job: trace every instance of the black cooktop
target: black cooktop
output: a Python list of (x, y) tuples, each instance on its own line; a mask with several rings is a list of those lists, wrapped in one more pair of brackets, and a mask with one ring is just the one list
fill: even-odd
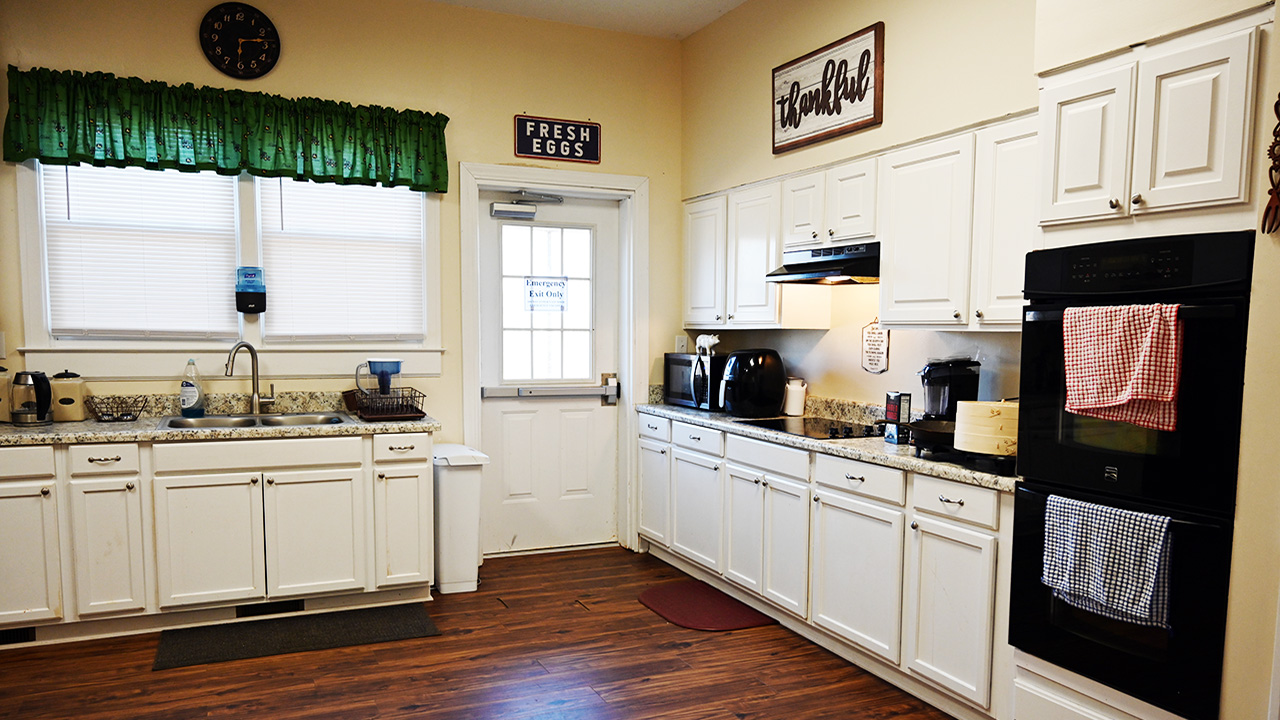
[(738, 423), (792, 434), (821, 439), (834, 439), (864, 437), (872, 437), (882, 434), (877, 426), (866, 425), (815, 417), (782, 417), (776, 418), (742, 420)]

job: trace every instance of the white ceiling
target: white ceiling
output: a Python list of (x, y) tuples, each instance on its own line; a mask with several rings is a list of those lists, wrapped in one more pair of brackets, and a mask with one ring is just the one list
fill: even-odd
[(520, 16), (648, 36), (677, 39), (682, 39), (705, 27), (725, 13), (741, 4), (746, 0), (436, 0), (446, 4), (469, 7)]

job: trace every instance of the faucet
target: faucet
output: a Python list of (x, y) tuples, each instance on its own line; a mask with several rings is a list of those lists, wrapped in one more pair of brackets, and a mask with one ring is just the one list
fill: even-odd
[(230, 351), (225, 367), (225, 375), (229, 377), (233, 374), (236, 355), (242, 348), (248, 350), (251, 360), (252, 390), (250, 401), (250, 413), (256, 415), (260, 414), (263, 405), (269, 405), (275, 403), (274, 392), (274, 383), (270, 387), (271, 396), (260, 396), (260, 380), (257, 351), (249, 342), (240, 341)]

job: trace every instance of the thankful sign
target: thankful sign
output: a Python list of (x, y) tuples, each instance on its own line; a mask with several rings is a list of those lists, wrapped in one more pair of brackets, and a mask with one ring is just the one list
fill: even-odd
[(881, 124), (883, 96), (883, 47), (884, 25), (881, 21), (773, 70), (773, 153), (776, 154), (868, 127)]

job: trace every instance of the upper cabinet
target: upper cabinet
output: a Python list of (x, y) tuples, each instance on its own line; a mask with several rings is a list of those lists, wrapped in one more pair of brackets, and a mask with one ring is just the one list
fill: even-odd
[(832, 168), (785, 180), (782, 185), (782, 228), (784, 248), (788, 250), (838, 244), (848, 241), (872, 239), (876, 232), (876, 203), (877, 159), (873, 157), (846, 163)]
[(727, 199), (724, 195), (686, 203), (684, 207), (684, 236), (685, 242), (684, 265), (684, 325), (711, 325), (723, 323), (725, 318), (725, 270), (727, 259)]
[(1041, 247), (1041, 232), (1037, 226), (1040, 153), (1037, 117), (1032, 116), (980, 129), (975, 134), (975, 170), (969, 328), (980, 330), (1020, 330), (1025, 257), (1028, 252)]
[(1123, 217), (1176, 209), (1248, 202), (1248, 157), (1255, 80), (1257, 29), (1251, 26), (1212, 38), (1202, 33), (1162, 45), (1137, 49), (1132, 56), (1044, 79), (1040, 107), (1043, 164), (1040, 219), (1045, 224)]

